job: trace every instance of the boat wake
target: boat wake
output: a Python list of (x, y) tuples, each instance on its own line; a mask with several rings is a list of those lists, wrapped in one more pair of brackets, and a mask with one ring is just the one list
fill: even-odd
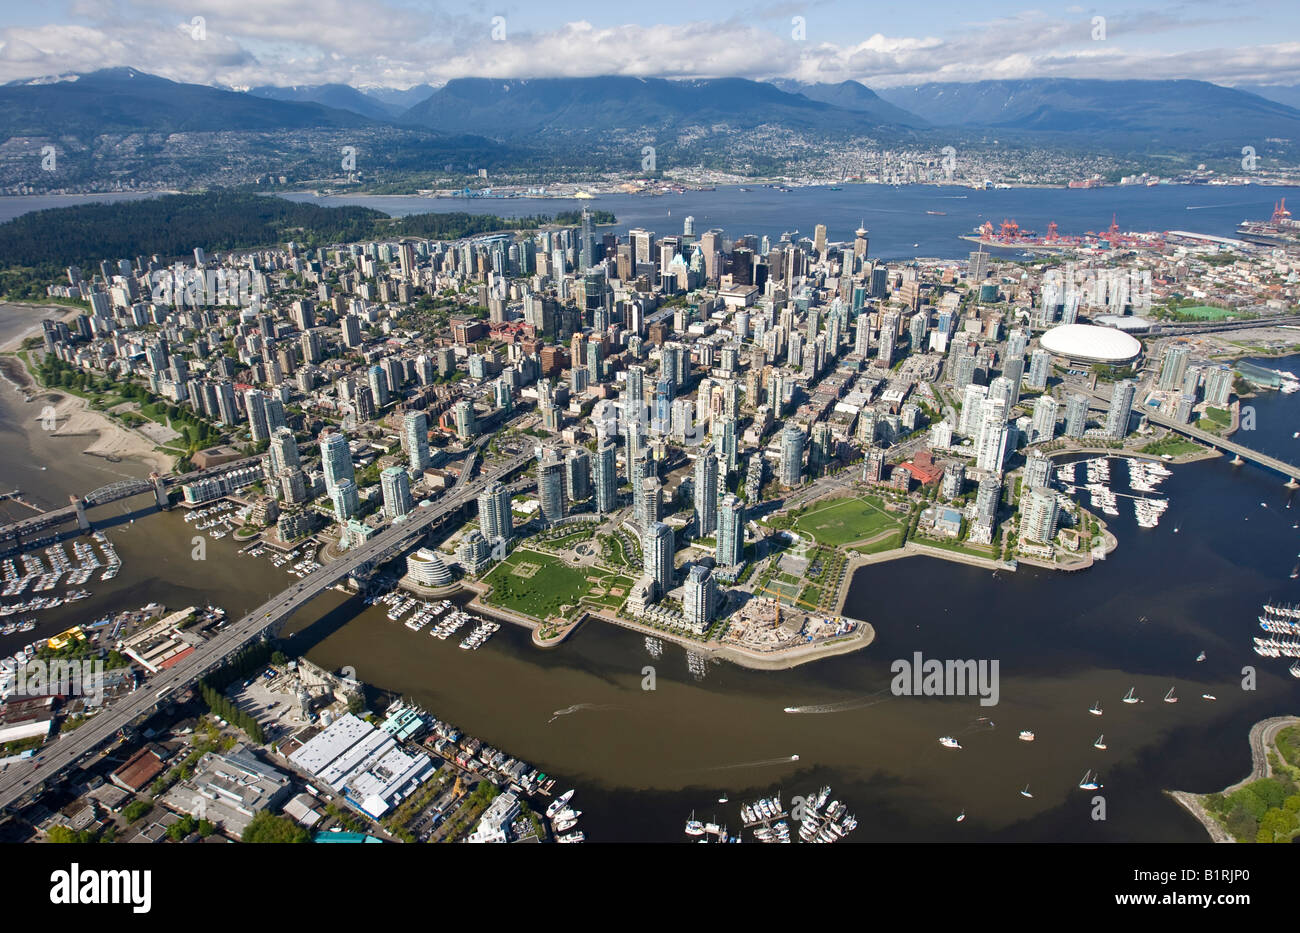
[(785, 707), (783, 711), (789, 714), (820, 714), (835, 713), (865, 708), (893, 699), (892, 695), (882, 696), (889, 693), (889, 688), (884, 688), (873, 693), (853, 699), (827, 704), (815, 704)]
[(553, 711), (553, 715), (547, 722), (548, 724), (563, 716), (572, 714), (583, 710), (594, 711), (606, 711), (619, 709), (616, 706), (586, 703), (580, 703), (561, 710)]
[(799, 756), (795, 754), (776, 758), (709, 767), (700, 770), (711, 771), (730, 770), (734, 769), (768, 767), (799, 761)]

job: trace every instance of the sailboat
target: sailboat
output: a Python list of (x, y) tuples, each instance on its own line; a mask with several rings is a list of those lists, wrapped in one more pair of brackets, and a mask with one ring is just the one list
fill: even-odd
[(1131, 687), (1127, 694), (1124, 696), (1122, 701), (1127, 704), (1133, 704), (1141, 701), (1135, 696), (1135, 687)]
[(1200, 663), (1206, 661), (1206, 653), (1203, 651), (1201, 651), (1196, 658), (1196, 662)]
[(1106, 750), (1107, 746), (1104, 742), (1104, 733), (1103, 735), (1099, 735), (1098, 739), (1093, 743), (1093, 747), (1100, 750)]
[(1300, 660), (1296, 660), (1288, 669), (1290, 674), (1296, 678), (1300, 678)]
[(729, 801), (729, 797), (725, 792), (721, 797), (717, 798), (719, 803), (726, 803)]
[(964, 809), (956, 818), (955, 822), (961, 822), (966, 819), (966, 815)]
[(1025, 788), (1020, 791), (1021, 796), (1028, 798), (1032, 798), (1033, 794), (1029, 790), (1029, 786), (1030, 785), (1026, 784)]
[(1104, 713), (1099, 700), (1093, 706), (1089, 708), (1089, 713), (1096, 716), (1100, 716)]
[(1081, 789), (1090, 790), (1095, 790), (1099, 789), (1103, 786), (1093, 775), (1092, 771), (1088, 770), (1077, 786)]
[(1175, 695), (1175, 688), (1173, 686), (1163, 698), (1165, 703), (1174, 703), (1178, 702), (1178, 698)]
[(692, 811), (691, 818), (685, 823), (685, 834), (693, 836), (699, 836), (704, 834), (704, 826), (700, 821), (696, 820), (694, 811)]
[[(1214, 701), (1218, 698), (1211, 694), (1207, 693), (1202, 693), (1202, 698), (1208, 701)], [(1296, 674), (1296, 676), (1300, 676), (1300, 674)]]

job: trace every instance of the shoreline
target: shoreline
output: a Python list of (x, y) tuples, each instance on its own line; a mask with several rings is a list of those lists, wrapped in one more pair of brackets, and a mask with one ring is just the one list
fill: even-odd
[[(1248, 741), (1251, 749), (1252, 765), (1250, 773), (1244, 778), (1216, 793), (1227, 795), (1250, 783), (1272, 775), (1272, 769), (1268, 759), (1268, 754), (1275, 744), (1277, 735), (1282, 729), (1300, 724), (1300, 716), (1279, 716), (1262, 720), (1254, 724), (1248, 732)], [(1235, 838), (1203, 807), (1202, 800), (1211, 795), (1172, 790), (1165, 790), (1167, 794), (1196, 819), (1215, 843), (1235, 843)]]
[[(170, 473), (175, 463), (175, 458), (158, 452), (153, 441), (115, 421), (108, 414), (91, 409), (89, 400), (57, 388), (47, 389), (42, 387), (21, 357), (14, 355), (0, 358), (0, 375), (22, 396), (28, 405), (51, 404), (54, 410), (57, 427), (49, 433), (51, 437), (93, 438), (81, 453), (115, 462), (122, 460), (133, 460), (158, 473)], [(30, 426), (40, 420), (41, 405), (30, 419), (21, 419), (20, 423), (25, 431), (35, 430)]]
[(671, 642), (686, 650), (705, 654), (717, 660), (725, 660), (751, 670), (786, 670), (814, 661), (856, 651), (873, 643), (875, 639), (875, 629), (870, 623), (855, 619), (859, 626), (852, 634), (814, 645), (799, 645), (793, 648), (761, 654), (737, 646), (723, 644), (715, 640), (699, 641), (680, 634), (655, 628), (604, 612), (585, 608), (559, 632), (544, 641), (538, 637), (545, 623), (482, 601), (492, 588), (476, 583), (461, 583), (461, 590), (475, 594), (465, 606), (492, 618), (514, 624), (531, 631), (531, 644), (542, 651), (558, 648), (589, 619), (616, 625), (638, 634)]

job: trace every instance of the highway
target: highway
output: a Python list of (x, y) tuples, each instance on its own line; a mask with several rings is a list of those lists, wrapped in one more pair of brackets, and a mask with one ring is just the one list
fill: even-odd
[(8, 808), (60, 771), (69, 767), (117, 734), (120, 729), (164, 706), (169, 696), (191, 685), (226, 662), (240, 650), (280, 624), (321, 593), (344, 579), (357, 568), (382, 561), (471, 499), (488, 483), (504, 478), (532, 459), (531, 452), (519, 453), (477, 480), (469, 480), (482, 446), (490, 438), (483, 438), (467, 459), (455, 486), (435, 504), (415, 510), (405, 521), (385, 529), (366, 542), (314, 572), (239, 619), (218, 630), (216, 634), (175, 665), (160, 672), (132, 693), (122, 698), (72, 732), (57, 738), (29, 762), (15, 763), (0, 773), (0, 812)]

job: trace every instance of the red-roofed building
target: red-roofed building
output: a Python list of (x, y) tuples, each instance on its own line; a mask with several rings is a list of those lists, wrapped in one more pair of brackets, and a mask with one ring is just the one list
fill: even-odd
[(943, 474), (943, 468), (934, 461), (932, 453), (927, 450), (921, 450), (916, 453), (911, 461), (900, 464), (901, 468), (907, 470), (921, 486), (940, 481)]

